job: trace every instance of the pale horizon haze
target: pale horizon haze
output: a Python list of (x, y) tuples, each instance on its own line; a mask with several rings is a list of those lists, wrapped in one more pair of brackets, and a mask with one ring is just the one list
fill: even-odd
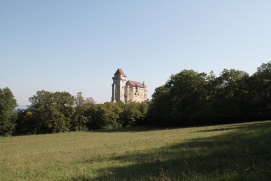
[(83, 0), (78, 1), (72, 0), (48, 0), (44, 1), (30, 0), (0, 0), (0, 88), (10, 87), (19, 105), (30, 105), (28, 99), (40, 90), (53, 91), (68, 91), (72, 96), (81, 91), (84, 97), (93, 97), (97, 103), (101, 103), (111, 101), (111, 90), (112, 78), (117, 69), (121, 68), (127, 76), (127, 80), (144, 81), (148, 86), (148, 99), (154, 92), (155, 88), (164, 84), (172, 74), (175, 74), (185, 69), (192, 69), (196, 71), (208, 73), (212, 70), (218, 76), (224, 68), (242, 70), (252, 75), (261, 64), (271, 61), (271, 1), (267, 0), (256, 1), (252, 0), (223, 0), (219, 1), (213, 0), (171, 0), (167, 1), (157, 0), (116, 1), (108, 0), (99, 1)]

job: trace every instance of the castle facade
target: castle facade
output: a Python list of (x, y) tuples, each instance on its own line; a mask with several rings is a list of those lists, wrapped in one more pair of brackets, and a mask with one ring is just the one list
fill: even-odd
[(112, 76), (113, 81), (112, 88), (112, 96), (111, 101), (114, 102), (119, 102), (121, 101), (126, 103), (133, 102), (143, 102), (147, 100), (147, 86), (144, 82), (142, 83), (141, 83), (137, 81), (128, 80), (127, 82), (127, 77), (122, 70), (122, 69), (119, 68), (115, 73), (113, 78)]

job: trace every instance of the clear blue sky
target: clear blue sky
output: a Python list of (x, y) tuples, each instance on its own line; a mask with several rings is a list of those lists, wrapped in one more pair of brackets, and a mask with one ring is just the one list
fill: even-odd
[(219, 0), (168, 0), (133, 0), (126, 1), (103, 0), (99, 1), (89, 0), (45, 0), (41, 1), (33, 0), (0, 0), (0, 88), (9, 87), (20, 105), (29, 105), (28, 98), (36, 94), (37, 90), (58, 91), (67, 91), (73, 95), (82, 90), (84, 97), (93, 97), (99, 103), (110, 101), (111, 93), (112, 76), (118, 68), (122, 68), (128, 79), (147, 83), (149, 87), (149, 99), (155, 88), (162, 85), (167, 81), (171, 74), (175, 74), (184, 69), (193, 69), (199, 72), (204, 72), (208, 73), (213, 70), (217, 76), (224, 69), (234, 68), (253, 74), (261, 64), (271, 61), (271, 0)]

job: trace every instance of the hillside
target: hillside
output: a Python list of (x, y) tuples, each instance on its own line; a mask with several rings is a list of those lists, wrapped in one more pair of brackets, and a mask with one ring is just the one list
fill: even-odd
[(168, 180), (269, 180), (271, 175), (271, 121), (217, 126), (171, 129), (151, 129), (147, 127), (128, 128), (124, 129), (90, 132), (79, 132), (11, 137), (0, 137), (0, 180)]

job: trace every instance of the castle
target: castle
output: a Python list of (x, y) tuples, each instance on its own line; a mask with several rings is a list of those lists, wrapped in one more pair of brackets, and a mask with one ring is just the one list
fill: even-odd
[(119, 102), (121, 101), (125, 103), (134, 102), (143, 102), (147, 100), (147, 86), (144, 82), (142, 83), (136, 81), (132, 81), (130, 80), (126, 81), (127, 76), (126, 76), (122, 70), (122, 69), (119, 68), (115, 73), (113, 78), (112, 76), (113, 81), (112, 88), (112, 97), (111, 101), (114, 102)]

